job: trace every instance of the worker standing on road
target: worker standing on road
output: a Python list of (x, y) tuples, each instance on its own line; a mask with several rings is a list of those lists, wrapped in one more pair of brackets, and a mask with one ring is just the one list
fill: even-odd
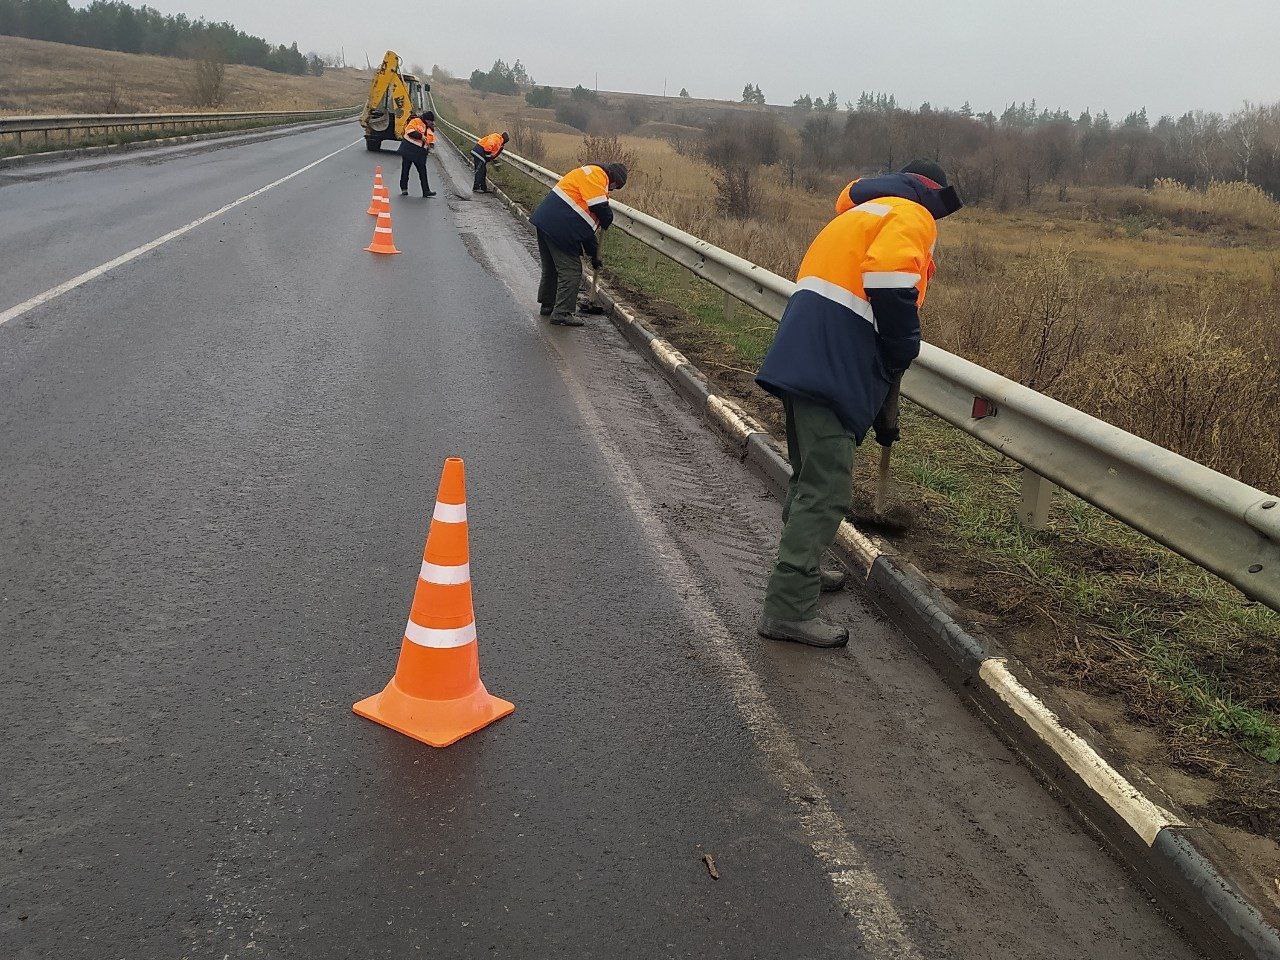
[(614, 221), (608, 193), (625, 185), (628, 171), (623, 163), (609, 162), (581, 166), (567, 173), (547, 195), (533, 213), (531, 221), (536, 229), (541, 263), (541, 278), (538, 294), (541, 315), (550, 316), (552, 325), (582, 326), (584, 322), (576, 315), (578, 295), (582, 277), (582, 256), (589, 256), (594, 270), (601, 268), (597, 230), (604, 231)]
[(475, 172), (473, 186), (473, 192), (487, 193), (486, 179), (488, 163), (495, 161), (502, 151), (510, 138), (507, 132), (492, 133), (478, 140), (472, 151), (472, 156)]
[(820, 590), (840, 588), (844, 572), (822, 570), (820, 560), (832, 544), (851, 501), (853, 453), (875, 421), (878, 441), (885, 446), (897, 439), (896, 411), (891, 418), (881, 413), (920, 347), (919, 312), (932, 271), (938, 220), (961, 208), (960, 200), (937, 163), (916, 160), (897, 173), (853, 181), (837, 200), (837, 216), (816, 237), (800, 265), (796, 285), (756, 381), (784, 402), (791, 475), (777, 562), (769, 581), (758, 631), (764, 637), (823, 647), (844, 646), (849, 630), (816, 616)]
[(424, 197), (431, 197), (436, 195), (430, 188), (426, 167), (426, 160), (428, 153), (428, 127), (424, 119), (414, 113), (406, 125), (404, 138), (400, 141), (399, 150), (402, 160), (400, 179), (401, 196), (408, 196), (408, 182), (410, 167), (416, 168)]

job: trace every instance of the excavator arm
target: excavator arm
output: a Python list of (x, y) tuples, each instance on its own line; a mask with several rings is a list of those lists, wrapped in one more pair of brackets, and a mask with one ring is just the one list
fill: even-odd
[(401, 73), (401, 60), (395, 52), (387, 51), (380, 67), (373, 77), (367, 102), (362, 112), (361, 123), (372, 150), (384, 139), (398, 139), (402, 137), (413, 106), (409, 90)]

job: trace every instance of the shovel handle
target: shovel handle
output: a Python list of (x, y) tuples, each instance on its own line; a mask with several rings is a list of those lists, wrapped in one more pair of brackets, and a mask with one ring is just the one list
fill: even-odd
[(878, 515), (883, 514), (887, 503), (890, 480), (890, 467), (891, 445), (880, 446), (877, 481), (873, 504), (874, 513)]

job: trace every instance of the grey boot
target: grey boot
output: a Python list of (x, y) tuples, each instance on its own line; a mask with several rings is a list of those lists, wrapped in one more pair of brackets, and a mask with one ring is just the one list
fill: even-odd
[(816, 647), (827, 648), (840, 647), (847, 644), (849, 637), (847, 628), (819, 618), (800, 621), (781, 620), (766, 615), (761, 617), (756, 631), (763, 637), (776, 640), (795, 642)]
[(838, 568), (820, 568), (821, 591), (826, 592), (833, 592), (841, 590), (845, 585), (847, 578), (847, 573), (844, 569)]

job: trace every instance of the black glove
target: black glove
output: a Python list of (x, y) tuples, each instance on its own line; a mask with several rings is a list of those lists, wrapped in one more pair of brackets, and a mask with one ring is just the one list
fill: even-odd
[(872, 424), (876, 442), (883, 446), (887, 447), (900, 440), (899, 412), (900, 380), (895, 380), (891, 387), (881, 408), (874, 419)]
[(602, 268), (603, 264), (601, 259), (598, 256), (591, 259), (591, 265), (594, 270), (598, 270)]

